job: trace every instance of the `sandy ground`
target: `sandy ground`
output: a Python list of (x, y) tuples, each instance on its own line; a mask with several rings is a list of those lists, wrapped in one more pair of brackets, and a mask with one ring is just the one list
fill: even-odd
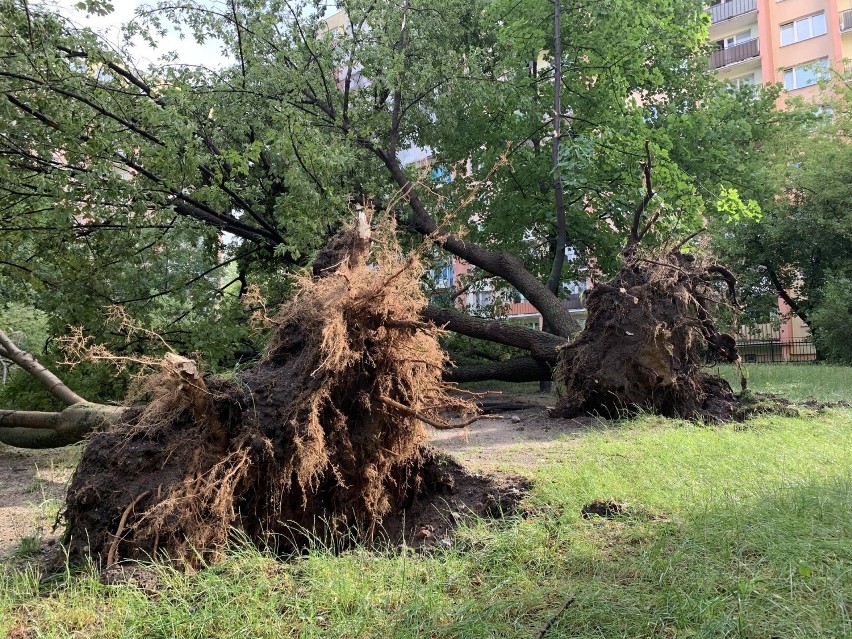
[(52, 530), (56, 515), (62, 504), (67, 485), (79, 456), (77, 447), (49, 450), (26, 450), (8, 447), (0, 444), (0, 561), (6, 561), (29, 551), (37, 553), (40, 545), (43, 548), (56, 542), (59, 532)]
[(574, 420), (552, 419), (546, 416), (546, 407), (501, 413), (501, 419), (488, 419), (477, 422), (462, 430), (430, 431), (430, 439), (435, 446), (449, 453), (469, 469), (481, 472), (491, 472), (498, 471), (528, 474), (531, 469), (561, 458), (564, 447), (571, 447), (583, 433), (596, 425), (598, 421), (587, 418)]
[[(596, 421), (590, 419), (576, 420), (551, 419), (546, 416), (545, 397), (531, 396), (524, 399), (536, 405), (532, 408), (502, 413), (499, 419), (482, 420), (462, 430), (440, 431), (429, 429), (432, 443), (453, 456), (470, 470), (480, 472), (504, 471), (525, 475), (537, 466), (559, 459), (567, 446), (571, 448), (583, 432), (595, 427)], [(41, 451), (22, 450), (0, 445), (0, 562), (13, 561), (27, 552), (47, 552), (57, 539), (59, 531), (52, 531), (54, 521), (63, 499), (67, 485), (79, 456), (78, 447)]]

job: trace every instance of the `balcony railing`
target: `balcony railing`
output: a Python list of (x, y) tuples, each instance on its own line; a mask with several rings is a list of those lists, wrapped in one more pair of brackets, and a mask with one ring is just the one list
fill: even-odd
[(717, 69), (760, 56), (759, 41), (758, 37), (727, 48), (718, 50), (711, 55), (710, 62), (710, 68)]
[(757, 0), (731, 0), (710, 6), (710, 10), (712, 25), (747, 13), (753, 12), (757, 10)]
[(843, 32), (852, 30), (852, 9), (846, 10), (840, 13), (840, 31)]

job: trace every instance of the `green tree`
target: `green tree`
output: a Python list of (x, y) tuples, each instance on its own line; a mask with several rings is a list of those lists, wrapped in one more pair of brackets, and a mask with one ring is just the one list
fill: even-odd
[[(431, 238), (437, 246), (474, 266), (478, 274), (524, 295), (541, 313), (552, 336), (492, 323), (447, 308), (427, 307), (423, 315), (462, 333), (527, 351), (530, 355), (480, 371), (479, 375), (513, 379), (549, 377), (556, 346), (579, 330), (559, 298), (560, 283), (594, 258), (597, 268), (612, 272), (635, 209), (644, 203), (657, 221), (657, 242), (687, 235), (712, 215), (721, 187), (734, 180), (744, 155), (767, 130), (762, 124), (733, 133), (737, 122), (768, 123), (772, 93), (735, 93), (714, 83), (706, 68), (706, 13), (698, 0), (562, 2), (557, 16), (551, 1), (346, 2), (350, 27), (331, 34), (313, 4), (254, 0), (158, 5), (126, 28), (127, 35), (155, 40), (167, 24), (200, 41), (218, 40), (234, 62), (216, 70), (165, 63), (142, 70), (87, 30), (77, 29), (60, 15), (21, 0), (0, 0), (0, 123), (0, 188), (3, 240), (25, 251), (2, 263), (3, 275), (25, 277), (55, 324), (80, 324), (107, 339), (101, 307), (115, 303), (177, 344), (182, 352), (204, 351), (215, 364), (230, 365), (235, 350), (254, 348), (236, 299), (252, 283), (276, 300), (288, 293), (282, 273), (303, 266), (358, 204), (398, 216), (402, 232)], [(458, 178), (448, 185), (400, 164), (398, 152), (412, 145), (429, 146), (438, 165), (455, 170)], [(643, 185), (639, 165), (651, 154), (654, 184)], [(564, 265), (563, 246), (574, 247), (579, 258)]]
[(738, 273), (752, 300), (752, 306), (765, 312), (777, 308), (776, 301), (780, 296), (811, 329), (815, 337), (819, 357), (849, 361), (852, 351), (841, 345), (848, 344), (844, 327), (851, 319), (848, 308), (849, 295), (846, 290), (852, 274), (852, 148), (848, 141), (852, 132), (852, 87), (839, 76), (824, 85), (818, 101), (792, 101), (786, 126), (780, 127), (759, 152), (763, 160), (762, 189), (751, 194), (760, 202), (763, 215), (759, 220), (742, 218), (713, 235), (715, 249)]

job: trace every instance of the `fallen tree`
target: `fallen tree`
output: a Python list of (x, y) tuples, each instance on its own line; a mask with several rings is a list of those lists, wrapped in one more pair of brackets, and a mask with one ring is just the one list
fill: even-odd
[(73, 391), (58, 377), (38, 362), (31, 354), (21, 349), (0, 329), (0, 354), (40, 381), (54, 396), (68, 407), (60, 412), (52, 412), (17, 410), (0, 410), (0, 443), (23, 448), (48, 448), (59, 447), (77, 442), (94, 430), (118, 420), (125, 410), (121, 407), (110, 406), (88, 402)]
[[(435, 453), (426, 444), (424, 424), (441, 429), (463, 427), (478, 418), (475, 405), (440, 379), (447, 360), (437, 343), (438, 329), (418, 316), (425, 302), (418, 279), (418, 252), (401, 256), (389, 235), (368, 266), (365, 225), (338, 235), (318, 259), (315, 278), (302, 280), (298, 292), (273, 319), (276, 329), (263, 359), (232, 382), (203, 377), (190, 360), (167, 357), (161, 371), (145, 378), (138, 391), (145, 403), (129, 408), (115, 426), (90, 438), (70, 486), (64, 516), (67, 522), (66, 540), (72, 553), (91, 553), (107, 566), (121, 559), (164, 555), (192, 565), (219, 557), (233, 528), (260, 543), (274, 543), (279, 550), (293, 550), (316, 538), (336, 547), (357, 540), (369, 543), (381, 537), (384, 518), (397, 514), (422, 494), (449, 489), (450, 482)], [(461, 422), (448, 421), (443, 412), (461, 413)]]
[[(579, 334), (579, 326), (560, 298), (564, 282), (579, 276), (592, 258), (609, 273), (616, 269), (617, 233), (625, 230), (637, 196), (634, 172), (644, 141), (650, 139), (662, 165), (668, 202), (697, 201), (695, 212), (710, 215), (727, 171), (743, 165), (732, 161), (732, 137), (704, 134), (720, 121), (741, 131), (757, 131), (755, 114), (767, 101), (750, 96), (740, 105), (727, 89), (716, 94), (706, 81), (700, 2), (643, 2), (641, 21), (627, 11), (555, 11), (553, 3), (539, 2), (510, 8), (532, 24), (553, 24), (530, 39), (515, 37), (497, 2), (346, 3), (349, 25), (333, 34), (310, 6), (234, 0), (226, 13), (196, 2), (141, 11), (127, 35), (167, 22), (202, 41), (218, 40), (230, 49), (232, 63), (215, 70), (171, 64), (141, 70), (128, 55), (44, 7), (18, 0), (0, 4), (4, 66), (0, 73), (0, 120), (9, 124), (0, 138), (3, 207), (0, 276), (37, 290), (36, 303), (55, 318), (54, 335), (65, 324), (83, 324), (106, 339), (99, 309), (105, 304), (122, 304), (141, 322), (159, 330), (181, 353), (203, 350), (210, 364), (226, 369), (256, 353), (260, 345), (247, 338), (236, 298), (254, 283), (272, 300), (285, 297), (281, 271), (303, 267), (339, 226), (354, 202), (396, 212), (403, 234), (430, 236), (448, 259), (462, 259), (502, 290), (522, 295), (538, 310), (551, 337), (435, 307), (424, 310), (423, 316), (470, 337), (526, 351), (512, 361), (491, 361), (448, 372), (449, 379), (551, 379), (556, 345)], [(431, 150), (436, 173), (457, 172), (454, 182), (437, 181), (399, 157), (416, 147)], [(225, 326), (220, 344), (205, 338)], [(578, 259), (566, 262), (567, 247), (575, 249)], [(234, 280), (224, 281), (225, 268), (234, 268)], [(634, 95), (654, 96), (637, 104)], [(182, 259), (169, 259), (170, 246)]]

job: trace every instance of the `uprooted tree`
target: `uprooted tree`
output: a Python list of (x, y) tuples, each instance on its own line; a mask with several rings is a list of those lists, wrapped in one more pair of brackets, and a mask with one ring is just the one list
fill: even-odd
[[(32, 2), (2, 0), (0, 86), (2, 229), (0, 295), (23, 295), (51, 315), (54, 335), (80, 324), (119, 351), (148, 355), (160, 345), (116, 333), (104, 324), (102, 306), (119, 304), (185, 355), (200, 350), (212, 367), (228, 368), (259, 353), (260, 342), (249, 335), (239, 299), (254, 284), (271, 300), (285, 299), (291, 292), (281, 272), (305, 267), (356, 205), (396, 211), (404, 247), (432, 235), (439, 263), (452, 256), (474, 267), (467, 285), (492, 287), (523, 295), (542, 315), (546, 333), (472, 315), (453, 305), (425, 307), (421, 316), (460, 334), (504, 346), (517, 356), (448, 371), (451, 379), (549, 380), (557, 348), (580, 331), (560, 296), (563, 284), (591, 264), (609, 274), (617, 270), (622, 238), (643, 195), (636, 176), (648, 140), (655, 159), (657, 193), (648, 207), (661, 213), (648, 245), (660, 245), (660, 237), (686, 235), (713, 214), (718, 188), (733, 171), (743, 175), (751, 142), (736, 131), (767, 135), (772, 94), (717, 91), (705, 68), (703, 3), (662, 0), (640, 4), (619, 0), (582, 5), (485, 1), (376, 3), (348, 1), (345, 26), (332, 32), (315, 12), (286, 3), (231, 0), (216, 6), (188, 3), (141, 12), (126, 33), (152, 38), (167, 21), (198, 39), (221, 41), (232, 54), (218, 69), (170, 64), (138, 70), (125, 52)], [(412, 145), (430, 148), (435, 175), (418, 171), (401, 160)], [(720, 126), (732, 135), (714, 135)]]
[[(382, 521), (389, 515), (396, 515), (422, 493), (449, 489), (449, 481), (435, 454), (425, 444), (424, 423), (436, 428), (461, 428), (475, 418), (475, 404), (450, 392), (441, 375), (446, 359), (436, 341), (437, 328), (418, 318), (423, 305), (417, 253), (401, 256), (391, 238), (368, 262), (369, 241), (362, 227), (337, 234), (319, 261), (328, 266), (300, 283), (298, 292), (272, 320), (276, 327), (263, 359), (232, 382), (205, 380), (192, 362), (172, 355), (159, 372), (146, 377), (138, 390), (146, 402), (125, 412), (116, 426), (91, 438), (71, 484), (66, 505), (67, 539), (73, 552), (86, 550), (110, 565), (120, 558), (165, 555), (193, 564), (221, 553), (232, 529), (240, 529), (258, 543), (274, 539), (279, 550), (295, 549), (316, 536), (334, 545), (354, 539), (374, 541), (383, 537)], [(461, 413), (463, 422), (448, 422), (441, 412)]]
[[(419, 259), (423, 249), (403, 254), (394, 240), (392, 223), (371, 254), (370, 229), (363, 214), (358, 225), (335, 235), (314, 263), (313, 278), (304, 276), (292, 298), (269, 321), (276, 327), (262, 360), (230, 381), (204, 376), (194, 361), (169, 352), (156, 372), (140, 378), (125, 408), (88, 404), (0, 333), (2, 352), (42, 380), (70, 407), (54, 416), (51, 425), (28, 412), (0, 412), (3, 435), (40, 423), (61, 437), (78, 436), (99, 421), (113, 423), (90, 436), (70, 486), (64, 512), (67, 545), (72, 553), (90, 553), (107, 568), (120, 560), (163, 556), (191, 566), (220, 557), (234, 528), (256, 542), (292, 552), (317, 537), (332, 545), (387, 539), (383, 524), (423, 496), (452, 489), (453, 477), (426, 443), (425, 424), (438, 429), (462, 428), (478, 418), (476, 405), (441, 378), (448, 362), (436, 339), (441, 329), (421, 318), (424, 305)], [(613, 281), (596, 286), (589, 298), (589, 327), (576, 341), (562, 345), (560, 371), (566, 390), (557, 410), (570, 417), (581, 412), (615, 414), (640, 408), (687, 416), (730, 416), (731, 391), (701, 373), (701, 346), (719, 360), (738, 361), (732, 339), (716, 331), (709, 312), (720, 299), (709, 280), (720, 274), (733, 293), (733, 282), (726, 270), (716, 266), (702, 267), (677, 247), (653, 260), (638, 248), (653, 219), (639, 232), (640, 208), (624, 253), (624, 266)], [(78, 356), (117, 357), (78, 339), (72, 345)], [(448, 421), (446, 411), (461, 415), (461, 421)]]

